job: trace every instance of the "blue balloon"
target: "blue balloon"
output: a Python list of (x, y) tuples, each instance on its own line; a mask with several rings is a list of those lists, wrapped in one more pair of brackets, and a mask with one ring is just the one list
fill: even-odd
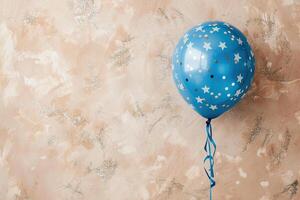
[(173, 54), (172, 63), (173, 76), (177, 87), (180, 93), (187, 102), (201, 115), (206, 118), (211, 119), (216, 118), (231, 108), (242, 99), (250, 87), (253, 80), (255, 69), (255, 59), (252, 49), (243, 33), (233, 26), (227, 23), (215, 21), (217, 22), (207, 22), (192, 28), (180, 39)]

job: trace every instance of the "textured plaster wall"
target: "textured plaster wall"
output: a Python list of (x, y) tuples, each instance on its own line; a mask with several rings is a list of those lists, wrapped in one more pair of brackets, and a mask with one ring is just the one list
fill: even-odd
[(0, 0), (0, 200), (193, 200), (208, 199), (208, 181), (202, 167), (205, 121), (186, 105), (176, 90), (171, 75), (170, 57), (177, 41), (184, 31), (196, 24), (208, 20), (223, 20), (237, 26), (247, 35), (256, 55), (257, 69), (252, 89), (241, 103), (232, 110), (212, 122), (218, 147), (216, 157), (217, 185), (214, 191), (214, 199), (225, 200), (299, 200), (300, 160), (300, 0), (205, 0), (43, 0)]

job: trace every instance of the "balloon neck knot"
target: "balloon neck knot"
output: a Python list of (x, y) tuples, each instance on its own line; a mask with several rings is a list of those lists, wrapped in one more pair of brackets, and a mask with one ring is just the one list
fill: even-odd
[(206, 122), (207, 126), (208, 125), (211, 123), (211, 119), (209, 117)]

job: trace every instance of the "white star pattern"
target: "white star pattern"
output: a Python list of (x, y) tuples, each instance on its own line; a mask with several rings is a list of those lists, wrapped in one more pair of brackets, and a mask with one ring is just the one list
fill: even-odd
[(198, 97), (196, 97), (196, 101), (199, 103), (204, 103), (202, 102), (206, 99), (202, 98), (201, 99), (198, 95)]
[(187, 32), (184, 36), (184, 39), (183, 40), (185, 45), (189, 39), (188, 36), (189, 38), (189, 34)]
[(223, 51), (225, 47), (226, 49), (227, 47), (225, 42), (219, 42), (219, 46), (217, 47), (220, 47)]
[(214, 27), (211, 29), (215, 32), (218, 32), (220, 28), (216, 27)]
[(205, 85), (202, 89), (204, 93), (209, 93), (209, 89), (211, 89)]
[(184, 37), (184, 41), (183, 39), (184, 43), (185, 44), (186, 44), (188, 40), (188, 38)]
[(239, 45), (242, 45), (243, 43), (243, 42), (239, 37), (237, 40)]
[(196, 28), (196, 32), (201, 31), (202, 31), (202, 28), (204, 27), (200, 26)]
[(237, 82), (241, 83), (243, 78), (243, 77), (240, 73), (237, 77)]
[(241, 93), (241, 89), (238, 89), (235, 94), (234, 96), (238, 97)]
[(203, 48), (207, 51), (210, 49), (213, 49), (211, 47), (211, 43), (210, 42), (206, 43), (208, 42), (204, 42)]
[(193, 43), (191, 42), (189, 42), (187, 46), (188, 50), (189, 49), (193, 47)]
[[(176, 55), (175, 59), (171, 60), (175, 63), (171, 65), (173, 73), (178, 89), (183, 96), (185, 100), (191, 104), (191, 106), (199, 112), (199, 109), (207, 109), (214, 113), (226, 111), (230, 107), (231, 107), (245, 95), (248, 85), (244, 85), (245, 81), (250, 83), (253, 80), (247, 75), (252, 76), (254, 72), (254, 55), (245, 37), (228, 24), (217, 22), (219, 23), (198, 24), (193, 30), (188, 32), (182, 37), (174, 55)], [(239, 71), (235, 75), (230, 72), (223, 73), (209, 72), (212, 67), (206, 60), (210, 60), (214, 63), (221, 64), (224, 62), (235, 66), (234, 72)], [(199, 82), (194, 85), (189, 85), (190, 81), (192, 84), (196, 80), (198, 75), (205, 76), (205, 82)], [(214, 76), (220, 81), (220, 87), (214, 87), (216, 83), (210, 81), (213, 80)], [(224, 60), (219, 58), (218, 55), (212, 54), (214, 51), (218, 54), (224, 54)], [(183, 93), (186, 91), (191, 91), (189, 90), (201, 93), (189, 94)], [(180, 76), (177, 76), (177, 71)]]
[(210, 105), (210, 107), (208, 107), (212, 110), (214, 110), (218, 109), (216, 105)]
[(240, 53), (235, 53), (237, 54), (234, 54), (234, 61), (236, 65), (240, 60), (241, 58), (239, 54)]
[(181, 82), (178, 86), (180, 90), (184, 90), (184, 87), (182, 83)]

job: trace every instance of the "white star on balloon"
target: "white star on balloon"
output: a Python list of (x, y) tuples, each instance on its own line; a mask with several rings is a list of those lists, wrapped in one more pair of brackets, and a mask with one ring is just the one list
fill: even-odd
[(184, 90), (184, 87), (182, 83), (179, 84), (179, 89), (182, 90)]
[(225, 42), (219, 42), (219, 46), (217, 47), (220, 47), (223, 51), (224, 48), (228, 48), (227, 47)]
[(243, 77), (240, 73), (237, 77), (237, 82), (241, 83), (243, 78)]
[(209, 89), (211, 89), (205, 85), (202, 89), (204, 93), (209, 93)]
[(202, 31), (202, 28), (204, 27), (200, 26), (196, 28), (196, 32), (201, 31)]
[(205, 99), (198, 96), (197, 98), (196, 96), (196, 101), (199, 103), (203, 103), (203, 102)]
[(189, 49), (193, 47), (193, 43), (191, 42), (189, 42), (187, 46), (188, 50)]
[(212, 110), (216, 110), (217, 108), (217, 106), (215, 105), (211, 105), (209, 108)]
[(210, 49), (213, 49), (211, 47), (211, 43), (209, 41), (208, 43), (204, 42), (203, 48), (207, 51)]
[(213, 27), (212, 30), (216, 32), (218, 32), (220, 28), (216, 27)]
[(239, 37), (237, 40), (239, 45), (242, 45), (243, 43), (243, 42)]
[(237, 64), (241, 58), (239, 54), (239, 53), (235, 54), (234, 55), (234, 60), (235, 64)]
[(188, 40), (188, 38), (184, 37), (183, 42), (184, 40), (184, 44), (186, 44)]
[(234, 96), (238, 97), (241, 93), (241, 89), (238, 89), (235, 94)]

